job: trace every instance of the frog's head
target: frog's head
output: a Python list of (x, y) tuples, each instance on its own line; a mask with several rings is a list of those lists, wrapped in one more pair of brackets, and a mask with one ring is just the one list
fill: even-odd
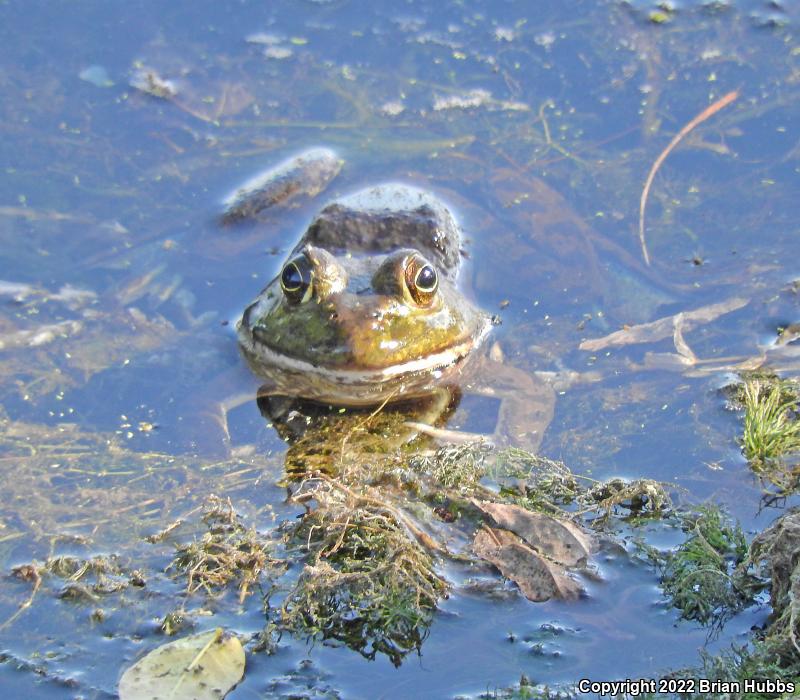
[[(238, 326), (240, 345), (254, 370), (277, 383), (279, 391), (321, 401), (345, 404), (364, 404), (426, 391), (461, 362), (489, 331), (489, 318), (468, 301), (455, 286), (452, 251), (441, 243), (450, 242), (450, 230), (458, 231), (445, 206), (428, 196), (412, 208), (365, 208), (357, 196), (329, 206), (318, 216), (273, 281), (245, 311)], [(423, 243), (428, 239), (437, 241), (438, 248)]]

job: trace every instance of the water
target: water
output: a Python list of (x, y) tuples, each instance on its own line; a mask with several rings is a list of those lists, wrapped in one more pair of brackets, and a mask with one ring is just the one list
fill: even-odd
[[(226, 5), (196, 1), (169, 3), (4, 3), (0, 8), (0, 82), (3, 86), (0, 195), (0, 279), (29, 287), (4, 288), (0, 314), (2, 423), (0, 537), (4, 582), (0, 625), (31, 595), (31, 584), (10, 575), (12, 567), (56, 554), (118, 554), (123, 566), (161, 572), (173, 557), (171, 547), (141, 540), (179, 517), (196, 529), (196, 509), (210, 492), (230, 497), (242, 515), (265, 531), (297, 514), (279, 486), (285, 447), (249, 400), (231, 412), (232, 456), (218, 454), (221, 442), (203, 408), (231, 395), (251, 396), (257, 385), (239, 358), (230, 324), (274, 272), (319, 204), (377, 180), (398, 180), (433, 189), (454, 208), (470, 241), (469, 283), (479, 304), (504, 318), (496, 333), (511, 363), (528, 370), (596, 372), (600, 381), (575, 385), (560, 395), (542, 452), (593, 478), (646, 477), (675, 483), (686, 503), (720, 502), (752, 533), (768, 525), (781, 511), (760, 509), (760, 490), (735, 445), (741, 424), (720, 393), (728, 360), (705, 374), (646, 368), (646, 353), (675, 353), (672, 338), (590, 354), (577, 345), (622, 327), (742, 296), (745, 306), (684, 334), (699, 359), (752, 357), (797, 315), (798, 239), (798, 13), (789, 2), (681, 2), (669, 13), (650, 2), (424, 3), (275, 2)], [(509, 686), (524, 675), (541, 683), (653, 676), (696, 661), (707, 634), (662, 604), (654, 570), (612, 548), (598, 558), (603, 581), (588, 584), (587, 601), (535, 605), (514, 596), (498, 600), (456, 590), (436, 618), (421, 652), (396, 669), (382, 656), (370, 663), (354, 652), (284, 637), (275, 656), (249, 655), (246, 679), (230, 697), (336, 692), (346, 697), (439, 698)], [(2, 685), (8, 696), (112, 698), (121, 669), (159, 642), (158, 621), (182, 603), (180, 583), (156, 572), (146, 587), (87, 601), (61, 600), (62, 581), (47, 578), (28, 609), (0, 629)], [(261, 226), (219, 227), (220, 202), (235, 185), (291, 154), (316, 144), (335, 148), (347, 165), (320, 201), (280, 213)], [(735, 88), (739, 99), (692, 132), (656, 174), (647, 207), (646, 238), (653, 264), (643, 265), (637, 234), (639, 199), (647, 171), (675, 133), (706, 106)], [(198, 629), (219, 623), (246, 635), (264, 626), (258, 595), (241, 605), (195, 598), (187, 609), (215, 608), (215, 618), (196, 615)], [(141, 65), (176, 85), (175, 99), (155, 99), (128, 84)], [(724, 648), (767, 615), (756, 608), (730, 623), (710, 649)], [(200, 437), (195, 457), (187, 458), (187, 446)]]

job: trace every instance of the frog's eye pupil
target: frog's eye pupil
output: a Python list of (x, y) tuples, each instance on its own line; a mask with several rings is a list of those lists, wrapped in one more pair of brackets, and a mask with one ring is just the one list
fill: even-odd
[(281, 283), (285, 291), (291, 292), (299, 290), (303, 283), (303, 277), (296, 263), (292, 261), (285, 265), (282, 272), (281, 279)]
[(408, 292), (415, 303), (422, 307), (427, 307), (432, 304), (438, 288), (438, 275), (434, 266), (417, 253), (407, 258), (405, 270), (405, 281)]
[(290, 303), (298, 303), (306, 301), (311, 297), (312, 289), (313, 268), (310, 262), (305, 255), (300, 255), (286, 263), (283, 268), (280, 275), (280, 284), (285, 296)]
[(435, 290), (437, 283), (437, 275), (435, 269), (430, 264), (426, 264), (417, 273), (415, 282), (417, 287), (420, 291), (429, 293)]

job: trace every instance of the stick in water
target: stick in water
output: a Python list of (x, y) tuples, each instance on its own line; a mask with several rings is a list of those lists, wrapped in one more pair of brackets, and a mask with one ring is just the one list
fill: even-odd
[(709, 118), (735, 100), (740, 95), (737, 90), (728, 93), (705, 109), (684, 126), (657, 158), (649, 172), (641, 196), (639, 214), (639, 238), (645, 263), (650, 266), (650, 259), (645, 240), (645, 210), (648, 196), (654, 177), (665, 159), (685, 136), (698, 125)]

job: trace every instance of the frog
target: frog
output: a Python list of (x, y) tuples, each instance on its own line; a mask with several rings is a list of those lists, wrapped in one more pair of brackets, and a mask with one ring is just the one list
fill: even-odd
[(435, 193), (400, 181), (370, 185), (330, 201), (314, 217), (273, 278), (245, 309), (236, 326), (239, 347), (251, 370), (265, 382), (258, 393), (262, 403), (266, 397), (294, 397), (308, 402), (364, 410), (439, 395), (440, 416), (450, 415), (462, 392), (500, 399), (498, 424), (491, 436), (434, 429), (430, 413), (424, 421), (408, 420), (406, 426), (446, 439), (483, 439), (499, 445), (510, 444), (536, 450), (553, 413), (556, 392), (546, 382), (498, 361), (497, 345), (490, 345), (491, 330), (498, 320), (479, 307), (460, 284), (464, 255), (462, 230), (449, 207)]

